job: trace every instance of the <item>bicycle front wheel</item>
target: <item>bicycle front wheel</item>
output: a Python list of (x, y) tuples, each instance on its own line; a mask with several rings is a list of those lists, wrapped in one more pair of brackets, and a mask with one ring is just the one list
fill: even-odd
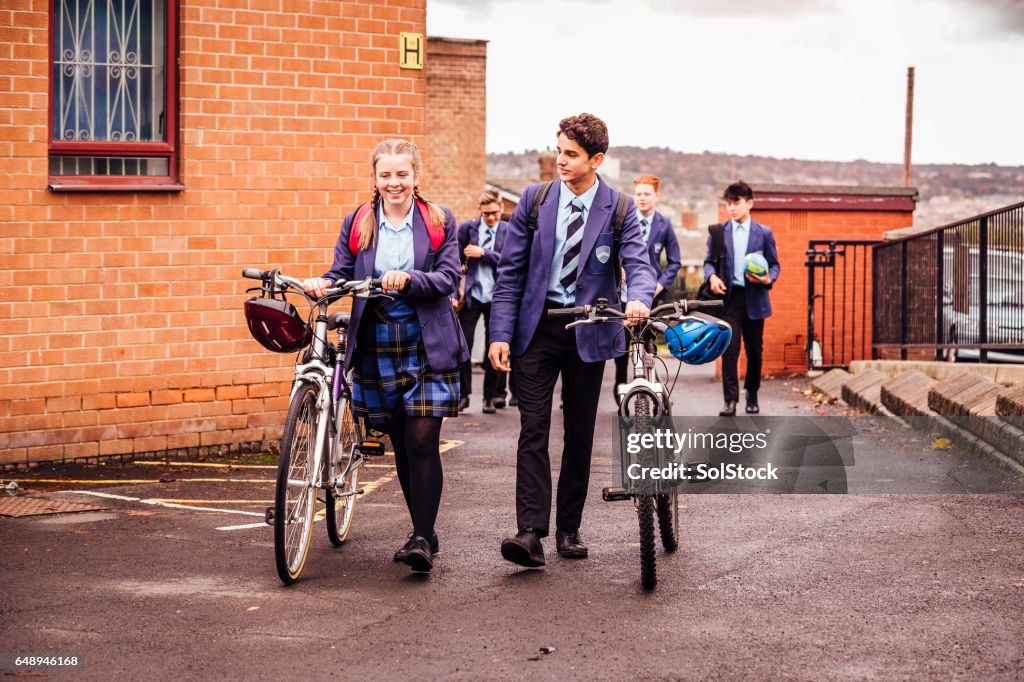
[(354, 420), (347, 400), (341, 399), (338, 408), (339, 413), (336, 417), (338, 433), (335, 455), (334, 470), (329, 478), (334, 484), (328, 486), (326, 496), (326, 521), (328, 536), (332, 544), (337, 547), (344, 543), (350, 529), (356, 503), (358, 480), (360, 467), (352, 465), (356, 458), (355, 446), (356, 436)]
[(312, 531), (316, 499), (315, 447), (319, 416), (316, 386), (303, 383), (293, 397), (287, 414), (281, 448), (276, 488), (274, 516), (275, 559), (279, 577), (288, 586), (298, 580), (308, 553)]
[(665, 552), (673, 552), (678, 548), (679, 540), (679, 523), (678, 492), (658, 494), (656, 500), (656, 508), (661, 539)]
[[(657, 581), (655, 547), (654, 515), (655, 511), (655, 497), (650, 494), (638, 494), (636, 498), (636, 509), (638, 517), (640, 541), (641, 577), (641, 583), (644, 590), (652, 590), (656, 585)], [(645, 393), (639, 393), (633, 401), (634, 427), (638, 433), (646, 433), (650, 431), (651, 420), (653, 413), (651, 398)]]

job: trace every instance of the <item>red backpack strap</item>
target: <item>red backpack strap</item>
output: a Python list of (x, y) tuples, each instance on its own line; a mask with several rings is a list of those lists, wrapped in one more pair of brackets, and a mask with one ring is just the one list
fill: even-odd
[(436, 253), (443, 242), (445, 237), (445, 229), (444, 225), (438, 225), (432, 222), (430, 216), (429, 209), (425, 202), (416, 198), (416, 203), (422, 219), (426, 227), (433, 251)]
[(368, 202), (363, 204), (358, 208), (352, 223), (348, 244), (350, 252), (354, 255), (358, 255), (360, 236), (360, 228), (371, 209), (371, 204)]
[[(431, 221), (429, 210), (424, 201), (416, 200), (417, 206), (427, 230), (433, 250), (435, 254), (445, 238), (445, 229), (443, 225), (437, 225)], [(371, 203), (364, 203), (357, 209), (350, 232), (348, 245), (350, 252), (354, 255), (358, 254), (360, 233), (359, 229), (371, 209)]]

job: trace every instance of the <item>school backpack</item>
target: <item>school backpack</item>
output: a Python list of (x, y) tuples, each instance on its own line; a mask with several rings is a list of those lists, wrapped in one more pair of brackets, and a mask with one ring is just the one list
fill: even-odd
[[(625, 193), (619, 192), (618, 200), (612, 217), (613, 235), (613, 244), (617, 258), (619, 255), (622, 231), (629, 208), (630, 200)], [(542, 182), (534, 196), (534, 201), (530, 208), (526, 227), (532, 241), (533, 235), (537, 228), (537, 223), (540, 205), (542, 204), (555, 181)], [(614, 268), (614, 275), (617, 289), (621, 289), (621, 262), (619, 267)]]
[[(445, 237), (445, 229), (443, 225), (437, 225), (431, 221), (428, 206), (418, 198), (414, 200), (426, 227), (433, 251), (436, 253)], [(365, 218), (372, 209), (372, 204), (368, 202), (361, 205), (357, 211), (353, 221), (348, 244), (350, 252), (354, 255), (358, 254), (360, 232), (357, 226), (361, 226)]]

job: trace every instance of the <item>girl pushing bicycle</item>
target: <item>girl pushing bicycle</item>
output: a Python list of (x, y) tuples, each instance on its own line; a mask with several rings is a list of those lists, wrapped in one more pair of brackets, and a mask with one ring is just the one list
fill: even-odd
[(346, 365), (352, 368), (352, 412), (374, 429), (388, 433), (394, 449), (397, 473), (413, 526), (407, 542), (393, 556), (418, 572), (430, 572), (439, 543), (434, 529), (444, 482), (439, 450), (442, 418), (458, 416), (460, 364), (470, 357), (450, 299), (458, 287), (461, 272), (455, 219), (449, 209), (421, 199), (418, 186), (422, 165), (417, 147), (408, 141), (393, 139), (380, 142), (371, 154), (375, 188), (371, 200), (345, 218), (334, 252), (333, 266), (321, 277), (303, 281), (304, 291), (321, 299), (336, 282), (369, 277), (381, 279), (381, 289), (389, 297), (353, 300)]

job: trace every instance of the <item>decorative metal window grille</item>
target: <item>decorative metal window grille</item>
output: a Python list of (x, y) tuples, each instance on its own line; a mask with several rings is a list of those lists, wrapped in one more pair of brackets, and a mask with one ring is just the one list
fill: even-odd
[(174, 156), (174, 101), (168, 101), (173, 92), (169, 82), (169, 37), (168, 25), (174, 16), (166, 4), (175, 0), (52, 0), (52, 55), (50, 175), (62, 177), (170, 177), (177, 171)]

